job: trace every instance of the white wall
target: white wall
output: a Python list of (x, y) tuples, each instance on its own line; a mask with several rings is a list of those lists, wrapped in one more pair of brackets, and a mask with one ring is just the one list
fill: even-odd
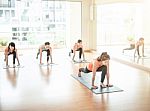
[(143, 11), (144, 9), (143, 14), (143, 36), (145, 39), (145, 43), (150, 45), (150, 0), (144, 0), (143, 6), (144, 4), (143, 8), (144, 7)]
[(82, 29), (81, 24), (81, 10), (82, 12), (81, 8), (82, 8), (81, 2), (69, 2), (69, 6), (70, 6), (69, 8), (70, 12), (68, 14), (69, 19), (68, 17), (67, 19), (68, 27), (67, 31), (69, 31), (69, 33), (67, 32), (68, 34), (66, 40), (67, 47), (73, 47), (74, 43), (77, 42), (78, 39), (81, 39), (81, 27)]

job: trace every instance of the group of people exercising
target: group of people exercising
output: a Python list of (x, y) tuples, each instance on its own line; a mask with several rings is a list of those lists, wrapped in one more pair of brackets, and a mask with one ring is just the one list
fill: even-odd
[[(102, 52), (100, 56), (99, 56), (95, 59), (86, 65), (86, 67), (79, 68), (78, 73), (78, 77), (80, 77), (82, 76), (81, 72), (88, 73), (92, 72), (92, 89), (96, 89), (99, 87), (94, 84), (95, 82), (96, 72), (102, 72), (101, 74), (100, 87), (103, 88), (110, 87), (114, 86), (110, 84), (109, 81), (109, 75), (110, 77), (109, 70), (109, 63), (110, 57), (108, 53), (106, 52)], [(5, 57), (4, 61), (6, 61), (6, 66), (8, 66), (8, 56), (11, 54), (13, 54), (13, 65), (15, 68), (15, 59), (17, 59), (18, 63), (19, 66), (20, 64), (18, 57), (18, 53), (14, 42), (10, 42), (9, 44), (6, 48), (4, 53)], [(49, 65), (49, 56), (52, 64), (52, 49), (49, 42), (44, 42), (46, 43), (42, 45), (38, 48), (38, 52), (36, 58), (37, 60), (39, 55), (40, 55), (40, 64), (44, 64), (42, 62), (42, 52), (45, 51), (47, 52), (47, 62)], [(81, 60), (81, 56), (83, 55), (83, 60), (85, 60), (84, 51), (82, 43), (82, 40), (78, 40), (77, 43), (75, 43), (73, 47), (69, 53), (69, 57), (70, 56), (72, 52), (73, 54), (72, 60), (75, 61), (74, 59), (75, 57), (76, 51), (79, 51), (79, 60)], [(142, 51), (142, 56), (144, 56), (144, 38), (140, 38), (139, 41), (134, 44), (134, 49), (132, 45), (132, 47), (128, 49), (122, 49), (124, 50), (128, 50), (135, 49), (135, 51), (134, 56), (137, 50), (139, 57), (140, 55), (139, 50), (139, 46), (143, 46)], [(107, 84), (105, 85), (104, 83), (105, 77), (106, 75), (107, 80)]]

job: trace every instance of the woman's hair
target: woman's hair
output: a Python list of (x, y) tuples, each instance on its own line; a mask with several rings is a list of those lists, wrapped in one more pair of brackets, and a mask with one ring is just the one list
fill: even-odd
[(141, 41), (145, 39), (142, 37), (138, 39), (140, 40), (138, 41)]
[(45, 42), (45, 45), (50, 45), (50, 43), (49, 42)]
[(101, 61), (110, 60), (110, 56), (106, 53), (108, 52), (102, 52), (102, 54), (96, 59), (99, 61)]
[(15, 51), (15, 43), (14, 42), (10, 42), (8, 46), (8, 49), (10, 49), (10, 45), (12, 48), (13, 46)]
[(79, 43), (81, 43), (83, 41), (79, 39), (78, 42)]

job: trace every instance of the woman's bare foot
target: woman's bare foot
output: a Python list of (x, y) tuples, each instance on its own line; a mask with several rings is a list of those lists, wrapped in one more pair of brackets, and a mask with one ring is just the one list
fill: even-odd
[(43, 65), (45, 63), (40, 63), (40, 65)]

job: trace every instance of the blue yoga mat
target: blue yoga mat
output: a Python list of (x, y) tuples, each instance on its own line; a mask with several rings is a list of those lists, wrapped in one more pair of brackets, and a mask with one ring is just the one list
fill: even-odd
[[(94, 93), (96, 94), (111, 93), (115, 92), (119, 92), (123, 91), (123, 90), (115, 86), (111, 87), (102, 88), (98, 87), (98, 89), (91, 89), (92, 85), (91, 87), (91, 82), (92, 74), (87, 73), (89, 74), (82, 73), (82, 77), (78, 77), (78, 75), (70, 75), (77, 80), (82, 84), (85, 86)], [(98, 76), (96, 81), (95, 81), (97, 86), (101, 86), (99, 84), (101, 83), (98, 83), (98, 78), (99, 78)]]

